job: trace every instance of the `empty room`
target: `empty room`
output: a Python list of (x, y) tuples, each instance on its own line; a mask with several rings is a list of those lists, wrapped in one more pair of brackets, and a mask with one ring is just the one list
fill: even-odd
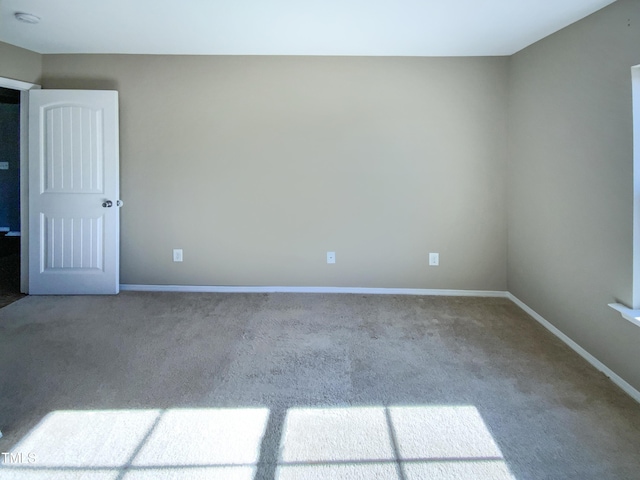
[(99, 480), (212, 479), (217, 480), (640, 479), (640, 0), (336, 1), (158, 1), (2, 0), (0, 14), (0, 478), (26, 480)]

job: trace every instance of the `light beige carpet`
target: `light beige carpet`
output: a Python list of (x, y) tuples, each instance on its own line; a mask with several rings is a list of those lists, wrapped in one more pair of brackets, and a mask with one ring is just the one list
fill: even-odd
[(113, 297), (27, 297), (0, 310), (0, 452), (4, 452), (0, 478), (31, 479), (324, 479), (532, 479), (640, 479), (640, 406), (507, 299), (301, 294), (188, 294), (127, 292)]

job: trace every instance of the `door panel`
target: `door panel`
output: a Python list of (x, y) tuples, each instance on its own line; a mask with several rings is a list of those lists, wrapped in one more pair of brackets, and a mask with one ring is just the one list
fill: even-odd
[(119, 210), (117, 200), (119, 196), (118, 97), (114, 91), (41, 90), (29, 92), (29, 177), (30, 257), (29, 294), (113, 294), (119, 292)]
[(104, 272), (104, 267), (101, 240), (103, 236), (103, 218), (49, 218), (41, 212), (41, 221), (40, 225), (41, 235), (41, 242), (44, 248), (40, 268), (41, 272), (50, 272), (55, 270), (74, 269), (100, 272)]
[(104, 193), (102, 155), (104, 151), (103, 138), (100, 131), (103, 121), (103, 111), (84, 107), (77, 107), (57, 105), (43, 109), (45, 117), (44, 130), (46, 146), (45, 154), (41, 161), (45, 162), (41, 188), (41, 192), (64, 193)]

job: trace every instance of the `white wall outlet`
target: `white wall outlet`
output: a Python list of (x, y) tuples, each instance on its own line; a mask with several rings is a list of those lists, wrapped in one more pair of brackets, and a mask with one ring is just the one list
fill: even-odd
[(334, 264), (336, 263), (336, 259), (335, 252), (327, 252), (327, 264)]
[(439, 266), (439, 253), (429, 253), (429, 265), (432, 266)]
[(0, 170), (8, 170), (9, 168), (9, 162), (0, 162)]
[(176, 262), (182, 262), (183, 260), (183, 250), (181, 249), (173, 249), (173, 261)]

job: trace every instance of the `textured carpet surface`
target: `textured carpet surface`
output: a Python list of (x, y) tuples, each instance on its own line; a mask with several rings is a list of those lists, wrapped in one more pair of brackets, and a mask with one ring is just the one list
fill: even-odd
[(507, 299), (305, 294), (195, 294), (126, 292), (114, 297), (26, 297), (0, 310), (0, 453), (0, 478), (33, 479), (306, 479), (640, 479), (640, 406)]

